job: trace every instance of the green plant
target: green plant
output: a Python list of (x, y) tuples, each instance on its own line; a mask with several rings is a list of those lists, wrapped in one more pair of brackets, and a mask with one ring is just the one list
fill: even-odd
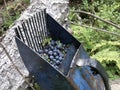
[(29, 5), (30, 1), (31, 0), (17, 0), (16, 2), (16, 0), (13, 2), (7, 2), (7, 6), (5, 10), (4, 7), (2, 11), (1, 9), (4, 19), (4, 23), (3, 23), (1, 27), (0, 25), (0, 37), (3, 33), (3, 32), (7, 30), (10, 26), (20, 15), (23, 10), (25, 10), (25, 8)]
[(33, 86), (35, 89), (36, 90), (42, 90), (40, 86), (39, 87), (38, 83), (34, 83)]
[[(91, 56), (93, 58), (95, 58), (100, 61), (103, 66), (104, 66), (106, 70), (109, 75), (110, 78), (113, 79), (120, 77), (120, 37), (114, 36), (107, 33), (99, 32), (96, 31), (89, 28), (87, 28), (72, 24), (71, 27), (74, 33), (74, 36), (82, 43), (84, 47)], [(120, 25), (120, 17), (117, 16), (120, 16), (120, 12), (119, 8), (120, 6), (120, 2), (119, 2), (116, 0), (114, 2), (111, 0), (105, 0), (107, 1), (101, 0), (96, 0), (91, 4), (90, 4), (85, 0), (81, 7), (79, 8), (77, 7), (76, 9), (80, 9), (91, 12), (98, 16), (107, 20), (115, 23), (119, 25)], [(70, 16), (69, 16), (71, 21), (76, 23), (79, 24), (87, 24), (88, 26), (92, 26), (100, 28), (105, 29), (111, 32), (113, 31), (119, 34), (120, 34), (120, 31), (116, 29), (116, 28), (105, 23), (101, 21), (95, 19), (95, 20), (89, 16), (83, 18), (82, 19), (81, 14), (77, 14), (81, 17), (81, 21), (76, 18), (78, 16), (70, 11)], [(90, 8), (88, 10), (88, 6), (92, 8)], [(74, 8), (72, 8), (70, 9), (74, 10)], [(97, 6), (97, 10), (95, 10), (96, 8)]]
[(30, 4), (30, 0), (21, 0), (24, 2), (28, 4)]

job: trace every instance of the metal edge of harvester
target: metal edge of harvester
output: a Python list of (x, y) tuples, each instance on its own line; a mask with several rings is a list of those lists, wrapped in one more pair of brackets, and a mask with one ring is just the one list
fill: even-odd
[(75, 57), (74, 55), (75, 59), (74, 57), (73, 60), (71, 64), (71, 68), (76, 68), (76, 65), (78, 67), (82, 67), (87, 66), (93, 68), (94, 71), (98, 73), (101, 77), (104, 83), (106, 90), (111, 90), (110, 85), (109, 87), (109, 82), (107, 72), (106, 74), (105, 70), (99, 62), (100, 61), (94, 60), (96, 59), (91, 59), (84, 49), (82, 45), (81, 44), (77, 51)]
[[(24, 63), (31, 75), (33, 75), (36, 82), (41, 86), (43, 90), (60, 90), (58, 89), (67, 90), (72, 90), (74, 89), (68, 81), (64, 75), (64, 74), (57, 70), (53, 67), (46, 61), (39, 56), (39, 54), (38, 54), (29, 47), (19, 39), (21, 37), (17, 36), (16, 37), (15, 39), (18, 47), (18, 48), (20, 55), (21, 56)], [(64, 43), (66, 43), (66, 41), (64, 42), (65, 35), (66, 36), (68, 37), (66, 38), (68, 43), (73, 43), (73, 41), (77, 43), (74, 44), (80, 44), (77, 40), (70, 35), (67, 31), (58, 24), (56, 24), (56, 23), (58, 22), (54, 22), (54, 20), (48, 16), (49, 18), (53, 20), (54, 24), (58, 25), (57, 26), (58, 29), (59, 27), (59, 30), (63, 29), (61, 30), (63, 31), (61, 32), (56, 31), (54, 32), (60, 33), (58, 37), (58, 34), (56, 34), (58, 38), (56, 39), (59, 39)], [(47, 82), (47, 88), (45, 84), (45, 83)], [(63, 32), (64, 33), (63, 35), (60, 34)], [(51, 33), (53, 34), (52, 31)], [(54, 38), (53, 36), (52, 38)], [(55, 88), (57, 89), (54, 89)]]
[(73, 45), (77, 48), (79, 48), (79, 47), (81, 43), (77, 40), (66, 30), (56, 21), (48, 14), (46, 15), (47, 25), (48, 31), (50, 32), (51, 36), (54, 40), (60, 40), (62, 43), (67, 44), (75, 44)]
[(20, 39), (16, 37), (15, 39), (17, 44), (20, 55), (22, 59), (30, 74), (31, 75), (33, 76), (35, 80), (40, 86), (42, 90), (74, 90), (70, 83), (67, 80), (64, 75), (51, 66), (51, 65), (39, 56), (40, 55), (35, 52), (21, 41)]
[[(73, 88), (74, 86), (74, 89), (79, 90), (80, 88), (76, 85), (80, 83), (71, 82), (69, 79), (68, 75), (66, 76), (54, 68), (47, 62), (40, 57), (36, 52), (31, 49), (26, 45), (18, 38), (16, 36), (16, 41), (20, 54), (25, 65), (30, 73), (30, 74), (34, 75), (34, 77), (35, 79), (42, 88), (44, 90), (73, 90)], [(106, 89), (106, 90), (110, 90), (108, 83), (108, 80), (106, 76), (104, 77), (105, 73), (104, 69), (101, 74), (101, 65), (98, 65), (99, 67), (94, 63), (91, 62), (96, 62), (98, 61), (92, 60), (91, 60), (88, 54), (87, 54), (82, 46), (82, 44), (80, 47), (80, 42), (78, 41), (69, 33), (60, 25), (48, 14), (46, 16), (47, 23), (47, 27), (49, 30), (51, 34), (51, 37), (56, 40), (60, 40), (63, 43), (73, 43), (77, 49), (78, 47), (79, 49), (79, 57), (76, 59), (75, 64), (79, 67), (88, 65), (92, 67), (96, 68), (96, 69), (102, 77), (105, 83)], [(80, 66), (76, 61), (78, 61), (81, 60), (85, 63), (87, 62), (89, 64), (84, 64)], [(75, 69), (79, 72), (80, 72), (79, 69)], [(45, 82), (46, 83), (47, 81), (47, 86), (46, 86)], [(75, 68), (71, 66), (70, 68)], [(77, 78), (78, 79), (79, 76), (76, 76)], [(74, 77), (70, 77), (73, 78), (74, 80)], [(79, 81), (82, 79), (78, 80), (78, 81)], [(75, 60), (74, 57), (73, 59)], [(78, 75), (77, 72), (76, 74)], [(73, 64), (72, 62), (71, 64)], [(98, 64), (100, 63), (96, 63)], [(89, 61), (86, 61), (87, 60)]]

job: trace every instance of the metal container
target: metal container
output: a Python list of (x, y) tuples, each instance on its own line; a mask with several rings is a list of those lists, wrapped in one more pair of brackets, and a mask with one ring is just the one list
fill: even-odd
[[(21, 56), (23, 61), (29, 72), (34, 78), (35, 81), (39, 84), (42, 89), (43, 90), (110, 90), (110, 87), (109, 87), (107, 75), (103, 68), (97, 60), (91, 59), (84, 49), (80, 42), (77, 40), (60, 25), (48, 14), (47, 14), (45, 10), (40, 10), (42, 11), (38, 12), (28, 19), (23, 22), (19, 26), (15, 28), (16, 36), (16, 42)], [(67, 54), (59, 69), (54, 68), (51, 64), (41, 57), (37, 52), (38, 50), (43, 48), (42, 43), (45, 39), (49, 38), (50, 37), (55, 40), (61, 40), (59, 41), (65, 44), (70, 44), (71, 46), (69, 50), (68, 49)]]

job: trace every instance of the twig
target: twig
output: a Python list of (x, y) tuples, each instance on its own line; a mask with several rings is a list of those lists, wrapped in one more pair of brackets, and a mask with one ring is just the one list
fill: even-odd
[(4, 0), (4, 4), (7, 11), (7, 5), (6, 0)]
[(8, 15), (8, 17), (10, 17), (9, 12), (7, 8), (7, 5), (6, 0), (4, 0), (4, 3), (6, 11)]
[(85, 11), (79, 10), (74, 10), (76, 11), (72, 11), (70, 12), (79, 13), (83, 13), (91, 16), (102, 21), (115, 27), (118, 29), (120, 29), (120, 26), (115, 24), (111, 22), (101, 18), (91, 13)]
[(72, 24), (84, 27), (89, 28), (94, 30), (103, 32), (107, 33), (118, 36), (120, 37), (120, 34), (114, 33), (116, 32), (111, 32), (107, 30), (99, 29), (101, 28), (92, 27), (85, 25), (79, 24), (72, 22), (70, 23)]
[(36, 90), (34, 88), (30, 83), (21, 72), (18, 68), (14, 63), (12, 59), (7, 51), (5, 47), (2, 43), (1, 41), (0, 44), (5, 52), (9, 59), (13, 65), (14, 67), (23, 78), (28, 85), (33, 89), (31, 90)]
[(2, 40), (5, 36), (5, 34), (2, 34), (2, 36), (0, 36), (0, 42), (2, 42)]
[[(92, 27), (85, 25), (79, 24), (80, 26), (93, 29), (93, 30), (100, 31), (111, 34), (116, 35), (120, 37), (120, 34), (114, 33), (116, 32), (111, 32), (107, 30), (99, 29), (101, 28)], [(76, 15), (79, 21), (81, 20), (81, 19), (77, 13)], [(74, 24), (75, 24), (75, 23), (71, 22)], [(76, 25), (77, 25), (78, 24), (76, 24)]]

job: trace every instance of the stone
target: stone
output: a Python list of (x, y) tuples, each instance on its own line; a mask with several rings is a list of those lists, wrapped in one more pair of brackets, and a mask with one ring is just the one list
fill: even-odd
[[(15, 40), (15, 35), (14, 28), (21, 23), (21, 22), (30, 17), (35, 13), (39, 11), (44, 8), (46, 8), (47, 12), (48, 13), (62, 25), (64, 25), (66, 29), (67, 24), (66, 26), (68, 11), (68, 0), (31, 0), (31, 4), (21, 15), (19, 19), (15, 21), (14, 26), (13, 26), (6, 32), (5, 36), (2, 40), (2, 42), (5, 46), (6, 49), (11, 57), (13, 61), (13, 62), (25, 77), (29, 77), (29, 73), (24, 65), (24, 64), (19, 54)], [(5, 52), (0, 45), (0, 90), (26, 90), (27, 85), (28, 86), (23, 78), (15, 68), (11, 62), (10, 61)]]
[[(36, 4), (37, 2), (36, 6), (33, 6), (33, 8), (46, 8), (47, 13), (48, 13), (60, 24), (66, 28), (68, 28), (67, 17), (68, 17), (69, 7), (68, 6), (69, 0), (38, 0), (37, 1)], [(31, 0), (31, 2), (32, 2), (36, 1), (36, 0)]]

